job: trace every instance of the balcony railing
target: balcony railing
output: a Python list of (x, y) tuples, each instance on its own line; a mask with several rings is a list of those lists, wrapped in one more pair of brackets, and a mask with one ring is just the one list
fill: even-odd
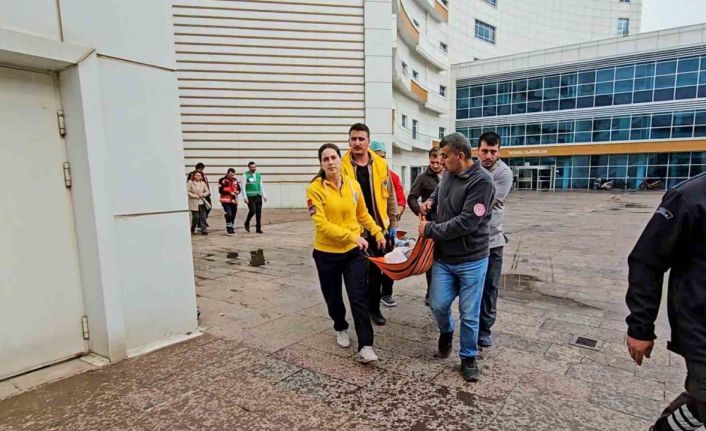
[(425, 105), (425, 107), (436, 112), (440, 114), (447, 114), (450, 108), (448, 98), (441, 95), (433, 91), (429, 91), (428, 94), (427, 102)]

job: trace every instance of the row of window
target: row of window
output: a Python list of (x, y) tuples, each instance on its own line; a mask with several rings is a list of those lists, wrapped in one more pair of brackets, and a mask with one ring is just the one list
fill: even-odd
[(659, 188), (671, 187), (693, 176), (706, 172), (706, 152), (679, 153), (599, 155), (589, 156), (542, 157), (526, 158), (513, 158), (504, 160), (510, 167), (531, 166), (556, 166), (555, 187), (559, 189), (587, 189), (592, 187), (597, 180), (606, 181), (613, 181), (613, 189), (637, 189), (646, 180), (652, 183), (659, 182)]
[(472, 128), (458, 128), (459, 132), (465, 135), (474, 143), (483, 132), (494, 131), (500, 135), (504, 145), (511, 146), (619, 141), (660, 139), (680, 139), (698, 137), (706, 137), (706, 111), (682, 111), (666, 113), (633, 115), (629, 116), (599, 117), (586, 119), (516, 124), (505, 126), (488, 126)]
[(456, 118), (460, 119), (597, 107), (706, 97), (706, 55), (642, 63), (623, 66), (594, 69), (521, 79), (491, 82), (470, 86), (457, 87)]
[[(496, 43), (496, 27), (482, 21), (475, 19), (475, 37), (482, 40), (492, 43)], [(617, 36), (628, 36), (630, 32), (629, 29), (630, 23), (629, 18), (618, 18), (617, 27)], [(495, 6), (496, 6), (496, 2), (491, 0), (484, 0), (487, 2)]]
[[(420, 80), (420, 76), (418, 71), (412, 68), (411, 76), (409, 71), (410, 69), (407, 63), (402, 60), (401, 63), (402, 70), (404, 74), (411, 77), (411, 78), (424, 85), (424, 87), (431, 91), (436, 91), (431, 88), (428, 84), (424, 83)], [(444, 97), (448, 96), (447, 95), (447, 87), (443, 85), (439, 85), (438, 94)]]

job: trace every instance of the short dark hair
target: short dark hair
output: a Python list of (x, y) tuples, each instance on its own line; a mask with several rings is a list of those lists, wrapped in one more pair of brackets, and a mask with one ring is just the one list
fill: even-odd
[(235, 173), (235, 169), (233, 168), (228, 168), (227, 173)]
[(442, 138), (438, 147), (443, 148), (449, 146), (454, 152), (458, 153), (462, 153), (467, 158), (471, 158), (471, 147), (470, 143), (466, 137), (460, 133), (454, 132)]
[(368, 138), (370, 138), (370, 131), (367, 125), (366, 125), (362, 123), (355, 123), (350, 127), (349, 132), (349, 137), (352, 131), (363, 131), (367, 133)]
[(439, 154), (439, 148), (437, 147), (433, 147), (429, 150), (428, 155), (429, 158), (438, 156)]
[(195, 165), (195, 169), (204, 169), (205, 167), (205, 165), (201, 162), (200, 162)]
[(250, 166), (255, 165), (257, 164), (253, 161), (251, 161), (248, 163), (248, 167), (252, 167)]
[(488, 146), (501, 146), (501, 137), (497, 133), (490, 131), (492, 132), (486, 132), (481, 135), (478, 140), (478, 146), (480, 149), (481, 142), (485, 142)]

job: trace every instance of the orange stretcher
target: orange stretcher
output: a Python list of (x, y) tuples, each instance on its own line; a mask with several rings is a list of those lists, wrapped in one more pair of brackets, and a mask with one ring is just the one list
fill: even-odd
[(412, 251), (410, 256), (405, 262), (397, 263), (387, 263), (383, 257), (368, 257), (369, 260), (379, 268), (385, 274), (393, 280), (397, 281), (412, 276), (424, 274), (431, 268), (433, 262), (434, 248), (434, 241), (429, 238), (420, 238)]

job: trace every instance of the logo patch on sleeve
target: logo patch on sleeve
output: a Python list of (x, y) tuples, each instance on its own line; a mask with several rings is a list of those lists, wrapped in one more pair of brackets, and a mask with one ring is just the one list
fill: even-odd
[(478, 217), (483, 217), (486, 213), (486, 208), (484, 204), (482, 203), (478, 203), (474, 205), (473, 210), (474, 214)]
[(663, 207), (659, 207), (656, 211), (656, 214), (662, 215), (665, 219), (669, 220), (673, 218), (674, 216), (672, 212), (667, 209)]
[(317, 211), (315, 205), (314, 207), (313, 203), (311, 199), (308, 199), (307, 202), (308, 211), (310, 216), (312, 216), (317, 213), (315, 212)]

